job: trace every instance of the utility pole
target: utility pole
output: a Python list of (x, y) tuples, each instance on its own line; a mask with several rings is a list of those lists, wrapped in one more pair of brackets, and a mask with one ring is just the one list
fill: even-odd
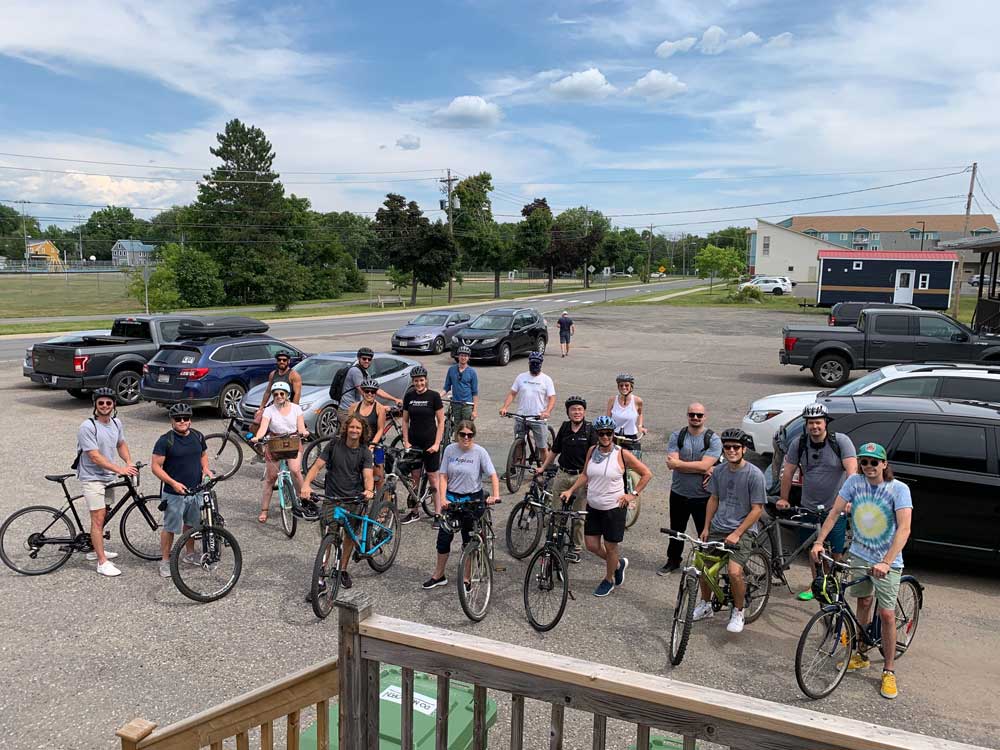
[[(953, 318), (957, 318), (959, 314), (959, 308), (960, 294), (963, 266), (961, 255), (961, 251), (959, 251), (959, 258), (956, 265), (952, 287), (952, 300), (950, 312)], [(971, 208), (974, 196), (974, 190), (978, 166), (977, 162), (973, 162), (971, 170), (969, 189), (967, 197), (963, 235), (963, 237), (968, 237), (971, 217)]]
[(26, 202), (21, 200), (22, 234), (23, 232), (24, 250), (24, 259), (27, 267), (29, 261), (28, 242), (26, 227)]
[[(452, 183), (458, 179), (452, 177), (450, 168), (448, 168), (446, 178), (440, 180), (440, 182), (445, 183), (447, 187), (447, 209), (448, 227), (450, 236), (454, 241), (453, 220), (453, 200)], [(448, 289), (448, 303), (451, 304), (453, 297), (453, 281), (452, 272), (449, 270)]]
[(653, 231), (654, 225), (650, 223), (649, 230), (647, 260), (646, 282), (649, 283), (651, 279), (651, 262), (653, 239)]
[(83, 226), (82, 216), (77, 215), (78, 225), (78, 244), (79, 258), (82, 263), (84, 257), (83, 255), (82, 232), (82, 224)]

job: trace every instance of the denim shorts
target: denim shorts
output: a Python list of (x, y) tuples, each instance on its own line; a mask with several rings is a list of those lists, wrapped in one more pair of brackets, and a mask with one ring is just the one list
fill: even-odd
[(163, 513), (163, 531), (174, 534), (181, 533), (184, 526), (195, 527), (201, 527), (201, 495), (177, 495), (164, 489), (162, 493), (162, 499), (168, 504)]

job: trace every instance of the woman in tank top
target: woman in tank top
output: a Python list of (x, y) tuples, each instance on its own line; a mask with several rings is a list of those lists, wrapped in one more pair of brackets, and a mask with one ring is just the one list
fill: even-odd
[(643, 400), (633, 393), (635, 380), (633, 375), (623, 372), (616, 376), (618, 395), (609, 398), (606, 411), (606, 415), (612, 418), (617, 426), (617, 433), (633, 441), (640, 441), (647, 431), (644, 425), (643, 406)]
[[(267, 434), (278, 435), (297, 434), (304, 438), (309, 434), (304, 424), (304, 417), (301, 407), (290, 400), (291, 388), (288, 383), (280, 381), (272, 386), (274, 402), (264, 410), (259, 428), (254, 438), (255, 443)], [(273, 490), (278, 474), (280, 460), (273, 458), (269, 450), (265, 452), (266, 464), (260, 513), (258, 519), (261, 524), (267, 521), (270, 502)], [(298, 492), (303, 482), (301, 467), (302, 450), (300, 446), (298, 456), (286, 460)]]
[(364, 420), (368, 426), (367, 433), (372, 436), (369, 442), (374, 457), (374, 476), (376, 490), (381, 489), (384, 479), (384, 451), (376, 448), (377, 444), (381, 441), (386, 427), (386, 420), (387, 408), (376, 400), (376, 396), (379, 389), (378, 383), (371, 379), (366, 379), (359, 386), (362, 396), (361, 400), (355, 402), (349, 410), (349, 414), (356, 414)]

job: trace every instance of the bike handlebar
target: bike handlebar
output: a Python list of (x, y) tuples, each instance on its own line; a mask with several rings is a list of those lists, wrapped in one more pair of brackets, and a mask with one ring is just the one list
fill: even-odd
[(542, 419), (540, 415), (531, 415), (517, 414), (510, 412), (506, 412), (503, 416), (507, 418), (522, 419), (525, 421), (545, 424), (547, 420)]
[(277, 439), (281, 439), (295, 436), (305, 438), (307, 433), (301, 433), (297, 432), (283, 433), (271, 433), (267, 434), (261, 438), (253, 438), (254, 441), (260, 443), (266, 443)]
[(209, 477), (196, 486), (187, 488), (187, 495), (193, 495), (202, 493), (211, 490), (218, 483), (223, 480), (219, 477)]
[(309, 499), (315, 501), (325, 501), (334, 503), (345, 504), (351, 503), (356, 504), (361, 504), (367, 501), (363, 494), (347, 496), (330, 496), (315, 492), (310, 495)]
[(707, 549), (712, 548), (727, 552), (733, 549), (723, 542), (717, 541), (703, 541), (699, 538), (692, 537), (683, 532), (678, 532), (668, 528), (661, 528), (660, 532), (672, 538), (680, 541), (689, 543), (699, 548)]
[(453, 404), (466, 405), (470, 405), (471, 407), (475, 403), (471, 401), (462, 401), (452, 398), (442, 398), (442, 401)]
[(870, 573), (872, 569), (872, 566), (854, 566), (835, 559), (824, 551), (820, 554), (820, 558), (834, 567), (846, 571), (856, 571)]

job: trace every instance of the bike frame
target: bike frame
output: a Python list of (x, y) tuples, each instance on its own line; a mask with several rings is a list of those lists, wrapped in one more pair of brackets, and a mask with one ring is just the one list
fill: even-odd
[(725, 606), (730, 596), (728, 591), (723, 589), (719, 582), (723, 571), (728, 566), (729, 558), (729, 553), (712, 553), (699, 550), (695, 548), (692, 552), (693, 568), (699, 579), (703, 578), (714, 596), (721, 605)]
[[(83, 494), (71, 497), (64, 481), (59, 483), (63, 490), (67, 503), (60, 509), (60, 513), (39, 533), (44, 534), (60, 519), (66, 516), (67, 510), (71, 511), (77, 530), (77, 534), (74, 538), (56, 537), (45, 539), (45, 544), (75, 544), (84, 535), (88, 541), (90, 538), (89, 533), (85, 531), (80, 517), (74, 502), (83, 498)], [(105, 516), (104, 527), (108, 527), (112, 518), (129, 502), (139, 502), (142, 497), (138, 492), (135, 482), (128, 476), (107, 486), (111, 488), (125, 487), (128, 491), (111, 509)], [(147, 508), (141, 507), (140, 512), (144, 513), (146, 520), (150, 520)]]
[[(357, 548), (359, 555), (370, 556), (382, 546), (392, 540), (394, 532), (388, 527), (367, 516), (350, 513), (338, 505), (334, 510), (332, 522), (338, 525), (351, 537)], [(365, 541), (368, 537), (368, 529), (373, 526), (388, 533), (387, 537), (368, 550)], [(360, 539), (354, 529), (353, 521), (360, 521), (362, 535)]]

